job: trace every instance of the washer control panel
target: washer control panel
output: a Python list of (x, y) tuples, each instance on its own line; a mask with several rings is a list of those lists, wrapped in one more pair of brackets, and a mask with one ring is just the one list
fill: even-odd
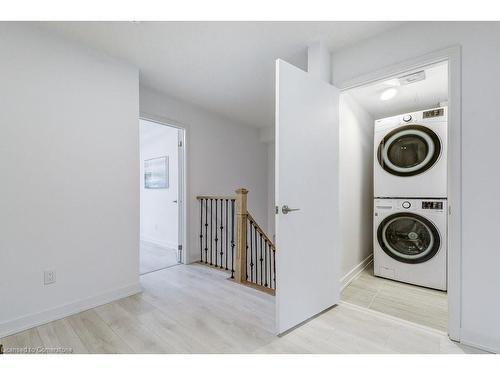
[(442, 210), (443, 210), (443, 202), (441, 201), (422, 201), (422, 209)]
[(404, 212), (420, 214), (437, 215), (447, 215), (447, 203), (446, 199), (434, 198), (421, 199), (417, 198), (374, 198), (374, 212), (375, 216), (384, 216), (396, 212)]

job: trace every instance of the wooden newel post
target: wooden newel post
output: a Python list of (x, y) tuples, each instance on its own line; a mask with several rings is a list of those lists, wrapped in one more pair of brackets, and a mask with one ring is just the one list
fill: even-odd
[(246, 282), (246, 259), (247, 227), (247, 198), (248, 190), (243, 188), (236, 189), (236, 210), (237, 234), (235, 272), (235, 280), (238, 282)]

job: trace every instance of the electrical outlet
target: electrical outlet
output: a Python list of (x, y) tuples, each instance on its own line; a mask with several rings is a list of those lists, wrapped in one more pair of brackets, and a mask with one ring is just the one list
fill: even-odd
[(56, 274), (55, 270), (48, 270), (44, 271), (44, 285), (46, 285), (51, 284), (56, 282)]

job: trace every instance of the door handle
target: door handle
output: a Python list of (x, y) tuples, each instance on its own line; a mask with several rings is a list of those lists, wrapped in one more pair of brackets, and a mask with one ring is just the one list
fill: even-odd
[(290, 212), (295, 211), (301, 210), (298, 208), (290, 208), (286, 205), (283, 205), (282, 208), (282, 213), (286, 215), (287, 214)]
[(173, 203), (178, 203), (178, 201), (176, 200), (174, 200)]

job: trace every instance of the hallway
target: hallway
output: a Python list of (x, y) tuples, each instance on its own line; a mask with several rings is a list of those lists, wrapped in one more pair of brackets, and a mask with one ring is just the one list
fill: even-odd
[(177, 265), (178, 264), (177, 257), (177, 251), (174, 249), (164, 247), (145, 241), (141, 241), (140, 246), (140, 274), (143, 275), (152, 272)]

